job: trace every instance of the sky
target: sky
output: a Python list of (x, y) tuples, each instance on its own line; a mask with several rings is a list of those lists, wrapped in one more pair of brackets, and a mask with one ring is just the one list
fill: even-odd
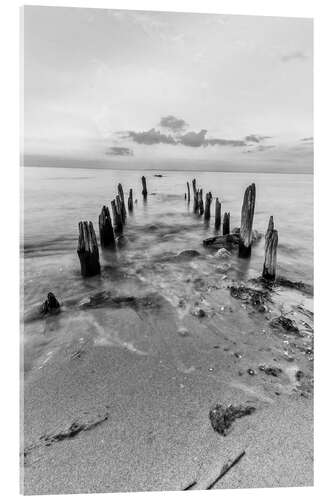
[(24, 8), (23, 22), (24, 36), (23, 60), (24, 72), (24, 154), (27, 163), (50, 162), (62, 164), (68, 162), (94, 162), (99, 165), (176, 165), (180, 168), (197, 164), (205, 170), (214, 165), (221, 169), (279, 171), (313, 171), (313, 25), (310, 19), (135, 11), (31, 6)]

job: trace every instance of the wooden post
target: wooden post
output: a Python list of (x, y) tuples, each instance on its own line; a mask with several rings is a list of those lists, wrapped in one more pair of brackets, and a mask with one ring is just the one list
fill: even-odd
[(82, 221), (79, 224), (79, 232), (78, 245), (77, 252), (80, 260), (81, 268), (81, 272), (82, 276), (86, 277), (95, 275), (100, 274), (100, 270), (99, 253), (97, 241), (95, 233), (92, 222)]
[(200, 189), (198, 195), (198, 207), (199, 215), (202, 215), (204, 212), (203, 192), (203, 191), (204, 190)]
[(204, 218), (205, 220), (209, 220), (210, 218), (210, 207), (212, 199), (212, 195), (210, 191), (209, 193), (206, 194), (205, 206), (204, 213)]
[(132, 212), (133, 210), (133, 191), (131, 188), (129, 192), (128, 203), (128, 208), (129, 212)]
[(256, 191), (255, 184), (253, 183), (249, 186), (248, 186), (244, 194), (241, 216), (240, 238), (239, 241), (239, 257), (246, 258), (251, 255), (252, 235), (252, 230), (254, 213), (255, 205)]
[(126, 211), (124, 194), (123, 189), (121, 184), (119, 182), (118, 187), (118, 191), (121, 202), (121, 210), (123, 222), (125, 222), (126, 218)]
[(224, 213), (223, 222), (223, 226), (222, 233), (223, 235), (227, 235), (230, 234), (230, 212), (226, 212)]
[(220, 228), (221, 224), (221, 204), (218, 198), (216, 198), (215, 207), (215, 229), (217, 230)]
[(197, 191), (196, 186), (196, 180), (195, 177), (192, 181), (193, 196), (195, 197)]
[[(190, 203), (190, 189), (189, 182), (187, 182), (187, 202)], [(185, 198), (186, 200), (186, 196), (185, 194)]]
[(101, 213), (99, 216), (99, 227), (100, 241), (101, 247), (105, 248), (109, 248), (113, 250), (116, 248), (115, 239), (112, 224), (109, 208), (107, 206), (103, 206)]
[(265, 258), (263, 268), (262, 277), (266, 280), (270, 281), (274, 281), (276, 276), (277, 251), (278, 239), (278, 231), (274, 229), (274, 221), (272, 215), (269, 220), (268, 228), (266, 233), (265, 240)]
[(143, 186), (142, 194), (145, 200), (147, 197), (147, 191), (146, 180), (145, 176), (142, 176), (142, 188)]
[(117, 237), (123, 233), (123, 225), (121, 217), (121, 215), (118, 210), (117, 207), (116, 201), (112, 199), (111, 204), (113, 219), (114, 231)]

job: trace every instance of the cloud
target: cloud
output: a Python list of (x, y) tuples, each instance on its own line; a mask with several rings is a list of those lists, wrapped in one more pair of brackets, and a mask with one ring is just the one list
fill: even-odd
[(210, 145), (215, 146), (215, 145), (224, 146), (232, 146), (237, 147), (246, 146), (246, 142), (242, 140), (222, 139), (217, 138), (213, 139), (210, 139), (206, 140), (206, 145)]
[(303, 60), (307, 58), (307, 57), (303, 52), (299, 51), (295, 51), (284, 55), (280, 58), (282, 62), (288, 62), (294, 60)]
[(159, 131), (154, 128), (150, 129), (151, 130), (141, 132), (129, 131), (127, 133), (127, 138), (131, 139), (135, 142), (139, 144), (151, 145), (160, 143), (167, 144), (176, 144), (175, 139), (170, 135), (163, 134)]
[(255, 134), (251, 134), (245, 137), (245, 141), (258, 143), (262, 141), (263, 140), (270, 138), (270, 136), (263, 136)]
[(176, 117), (172, 115), (167, 115), (169, 116), (162, 117), (160, 121), (159, 126), (166, 128), (173, 131), (174, 132), (178, 132), (182, 131), (187, 128), (188, 124), (184, 120), (180, 118), (176, 118)]
[(117, 156), (133, 156), (133, 150), (129, 148), (125, 147), (111, 147), (107, 149), (106, 155)]
[(197, 133), (192, 131), (189, 132), (179, 138), (179, 143), (180, 143), (186, 146), (195, 147), (199, 147), (205, 145), (206, 140), (205, 139), (206, 133), (207, 135), (207, 130), (203, 129), (201, 131)]

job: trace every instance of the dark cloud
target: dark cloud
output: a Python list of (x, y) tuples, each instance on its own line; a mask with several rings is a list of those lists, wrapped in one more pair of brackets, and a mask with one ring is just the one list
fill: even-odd
[(288, 62), (294, 60), (303, 60), (307, 58), (307, 57), (303, 52), (299, 51), (294, 51), (296, 52), (292, 52), (281, 57), (281, 61), (284, 62)]
[(251, 134), (245, 137), (245, 141), (258, 143), (262, 141), (263, 140), (270, 138), (270, 136), (263, 136), (255, 134)]
[(132, 156), (133, 154), (133, 150), (129, 148), (125, 147), (109, 147), (106, 153), (107, 155), (116, 156)]
[(206, 140), (206, 145), (210, 145), (215, 146), (215, 145), (224, 146), (231, 146), (238, 147), (245, 146), (246, 144), (246, 142), (242, 140), (236, 140), (222, 139), (217, 138), (213, 139), (210, 139)]
[(156, 144), (162, 143), (167, 144), (176, 144), (175, 139), (170, 135), (163, 134), (159, 131), (153, 128), (148, 131), (139, 132), (131, 131), (127, 131), (127, 138), (131, 138), (135, 142), (139, 144), (151, 145)]
[(199, 147), (205, 145), (206, 140), (205, 139), (206, 133), (207, 135), (207, 130), (203, 129), (198, 133), (191, 131), (180, 137), (178, 142), (186, 146), (195, 147)]
[(180, 132), (187, 128), (188, 124), (182, 119), (178, 118), (172, 115), (167, 115), (169, 116), (162, 117), (160, 121), (159, 126), (166, 128), (173, 131), (174, 132)]

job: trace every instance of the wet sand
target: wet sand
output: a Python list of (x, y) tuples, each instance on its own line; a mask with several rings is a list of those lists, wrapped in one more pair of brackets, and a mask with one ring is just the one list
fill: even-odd
[[(75, 297), (65, 302), (59, 315), (31, 323), (29, 328), (42, 330), (49, 351), (26, 368), (24, 390), (24, 485), (24, 494), (74, 493), (167, 490), (182, 490), (195, 480), (194, 488), (205, 489), (219, 474), (223, 465), (245, 451), (244, 456), (213, 488), (312, 486), (313, 481), (313, 338), (312, 297), (297, 290), (280, 287), (271, 292), (271, 300), (261, 312), (249, 302), (232, 297), (229, 288), (240, 284), (227, 273), (224, 280), (217, 274), (198, 280), (191, 274), (184, 288), (194, 291), (192, 296), (173, 301), (156, 286), (156, 293), (147, 295), (144, 284), (135, 300), (112, 300), (117, 296), (111, 287), (94, 297), (93, 289), (83, 297)], [(252, 404), (256, 409), (254, 413), (234, 421), (226, 437), (213, 430), (209, 417), (209, 409), (218, 404)], [(296, 333), (272, 326), (271, 321), (286, 314), (300, 330)], [(276, 377), (258, 367), (280, 368)], [(195, 260), (187, 264), (195, 270)]]

